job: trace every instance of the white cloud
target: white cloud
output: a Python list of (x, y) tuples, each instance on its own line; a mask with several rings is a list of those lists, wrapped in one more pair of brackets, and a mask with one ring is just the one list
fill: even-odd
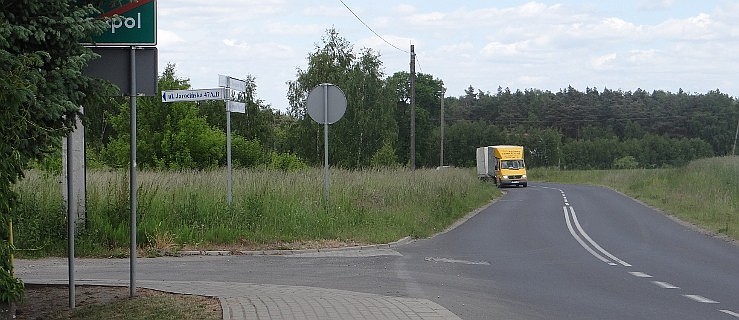
[[(325, 17), (340, 17), (349, 15), (349, 16), (353, 15), (349, 12), (348, 12), (344, 6), (332, 6), (321, 5), (317, 6), (306, 7), (303, 11), (306, 16)], [(356, 11), (354, 13), (362, 13)]]
[(306, 68), (306, 56), (320, 43), (326, 29), (333, 27), (358, 50), (365, 47), (378, 52), (388, 75), (409, 69), (409, 44), (415, 44), (420, 72), (428, 73), (444, 81), (449, 96), (462, 95), (469, 85), (485, 91), (495, 91), (499, 85), (513, 89), (532, 87), (555, 91), (569, 84), (603, 88), (654, 89), (701, 91), (718, 87), (732, 95), (739, 95), (739, 84), (733, 80), (739, 69), (734, 60), (739, 48), (739, 3), (720, 0), (687, 1), (625, 0), (617, 4), (597, 1), (540, 0), (511, 5), (500, 2), (460, 0), (451, 1), (345, 1), (348, 6), (382, 38), (371, 32), (339, 2), (270, 0), (243, 0), (217, 5), (197, 0), (159, 1), (159, 37), (160, 61), (176, 62), (178, 74), (191, 78), (194, 87), (211, 87), (217, 73), (231, 73), (239, 78), (249, 73), (257, 78), (258, 97), (276, 106), (286, 106), (286, 81), (294, 80), (296, 68)]
[(238, 40), (232, 39), (225, 39), (222, 41), (226, 46), (240, 48), (244, 49), (248, 49), (249, 47), (247, 43), (243, 42), (239, 42)]
[(651, 11), (667, 9), (674, 6), (676, 0), (640, 0), (637, 7), (641, 10)]
[(593, 69), (598, 70), (602, 70), (609, 69), (613, 66), (610, 66), (611, 62), (615, 61), (618, 56), (616, 53), (612, 53), (610, 54), (609, 54), (593, 58), (591, 61), (591, 65)]
[(398, 12), (401, 15), (406, 15), (411, 14), (416, 12), (416, 8), (414, 6), (407, 4), (400, 4), (396, 6), (395, 6), (394, 10)]
[(186, 41), (176, 33), (169, 30), (165, 30), (159, 29), (157, 32), (157, 44), (160, 46), (167, 47), (177, 45)]
[(727, 31), (722, 28), (713, 22), (710, 15), (705, 13), (701, 13), (696, 16), (685, 19), (671, 19), (655, 27), (655, 35), (666, 37), (676, 40), (706, 40), (719, 37)]
[(658, 54), (657, 50), (653, 49), (647, 50), (632, 50), (628, 59), (631, 62), (635, 64), (642, 64), (655, 63), (660, 62), (656, 59), (658, 58)]
[(312, 35), (319, 33), (324, 33), (322, 32), (326, 29), (322, 26), (317, 24), (298, 24), (279, 21), (280, 22), (271, 21), (265, 24), (263, 31), (269, 35), (278, 36)]
[(523, 42), (513, 43), (503, 44), (505, 43), (493, 42), (489, 43), (481, 50), (481, 54), (486, 57), (490, 58), (498, 56), (515, 56), (521, 54), (523, 50), (525, 50), (528, 45), (528, 40)]

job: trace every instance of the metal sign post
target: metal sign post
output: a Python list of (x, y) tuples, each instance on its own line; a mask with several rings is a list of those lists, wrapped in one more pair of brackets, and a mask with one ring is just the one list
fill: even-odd
[[(72, 198), (74, 186), (70, 179), (67, 183), (67, 192), (68, 196), (67, 201), (67, 212), (68, 234), (68, 257), (69, 265), (68, 263), (69, 285), (69, 305), (70, 309), (75, 309), (75, 276), (74, 272), (75, 238), (75, 215), (76, 215), (73, 209), (73, 198)], [(68, 177), (72, 177), (73, 163), (73, 157), (69, 156), (67, 160), (67, 171)], [(70, 132), (66, 142), (68, 155), (71, 155), (72, 145), (72, 135)], [(10, 229), (12, 233), (12, 228), (10, 228)]]
[(131, 133), (130, 142), (130, 206), (131, 210), (130, 219), (130, 294), (133, 298), (136, 294), (135, 271), (137, 252), (136, 230), (137, 200), (137, 184), (136, 175), (137, 171), (136, 154), (137, 135), (136, 124), (136, 105), (137, 101), (136, 92), (136, 71), (135, 64), (136, 48), (131, 46), (130, 50), (131, 54), (131, 69), (130, 73), (131, 79), (131, 85), (130, 106), (131, 110), (130, 129)]
[(328, 139), (328, 124), (332, 124), (342, 118), (346, 110), (347, 104), (346, 98), (343, 92), (336, 85), (325, 83), (317, 86), (311, 91), (306, 101), (307, 112), (314, 121), (324, 124), (324, 199), (326, 206), (328, 206), (329, 186)]
[[(118, 1), (105, 0), (96, 2), (97, 9), (103, 13), (97, 18), (107, 19), (108, 27), (103, 34), (92, 39), (92, 43), (84, 44), (90, 46), (106, 46), (129, 47), (130, 51), (130, 70), (129, 74), (130, 86), (127, 94), (130, 98), (131, 117), (130, 122), (130, 211), (130, 297), (136, 296), (135, 268), (137, 252), (136, 230), (137, 190), (136, 173), (137, 169), (136, 156), (136, 100), (138, 95), (142, 93), (137, 88), (137, 76), (136, 59), (138, 46), (155, 46), (157, 37), (156, 32), (156, 0)], [(108, 80), (125, 73), (110, 71), (109, 66), (117, 66), (125, 70), (125, 64), (119, 59), (111, 57), (114, 53), (100, 54), (107, 57), (102, 61), (115, 61), (111, 64), (104, 63), (100, 78)], [(153, 88), (152, 92), (156, 92), (156, 49), (153, 49), (153, 59), (148, 59), (154, 65), (147, 64), (148, 68), (143, 68), (142, 73), (146, 75), (150, 74), (154, 80), (152, 85), (142, 84), (143, 88), (147, 89)], [(74, 270), (70, 269), (70, 307), (74, 309), (73, 290), (74, 285), (72, 274)], [(88, 5), (89, 1), (77, 0), (77, 6), (83, 6)], [(96, 68), (88, 69), (86, 73), (89, 77), (91, 72), (95, 74)], [(116, 80), (110, 81), (120, 85)], [(121, 81), (125, 83), (125, 79)]]
[(242, 80), (223, 75), (219, 75), (219, 86), (224, 87), (227, 92), (226, 102), (227, 148), (227, 187), (228, 191), (227, 199), (229, 206), (232, 204), (232, 172), (231, 149), (231, 128), (230, 113), (233, 111), (245, 113), (245, 103), (231, 101), (231, 90), (239, 92), (245, 92), (246, 82)]
[(328, 186), (329, 182), (329, 163), (328, 156), (329, 152), (328, 143), (328, 86), (324, 85), (323, 87), (324, 95), (324, 116), (323, 120), (324, 126), (324, 199), (327, 206), (328, 204), (329, 194), (329, 190)]

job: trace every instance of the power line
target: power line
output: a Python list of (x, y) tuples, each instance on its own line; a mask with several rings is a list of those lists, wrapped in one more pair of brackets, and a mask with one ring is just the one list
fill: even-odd
[(418, 68), (420, 72), (420, 73), (424, 73), (423, 70), (422, 66), (421, 68), (420, 59), (419, 61), (418, 56), (416, 56), (416, 61), (415, 59), (417, 66), (418, 64)]
[(378, 37), (384, 41), (386, 43), (392, 47), (402, 52), (407, 53), (411, 53), (407, 51), (399, 48), (391, 43), (381, 36), (376, 32), (368, 25), (350, 8), (348, 6), (343, 0), (338, 0), (362, 23), (362, 24), (373, 33)]

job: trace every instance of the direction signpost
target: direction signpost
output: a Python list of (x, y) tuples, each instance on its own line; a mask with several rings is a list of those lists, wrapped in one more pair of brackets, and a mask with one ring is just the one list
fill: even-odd
[(230, 116), (231, 112), (245, 113), (245, 103), (232, 100), (232, 95), (240, 93), (245, 93), (246, 89), (246, 81), (223, 75), (219, 75), (219, 86), (227, 91), (226, 99), (227, 147), (227, 199), (229, 206), (232, 204), (232, 172), (231, 149), (231, 125)]
[(246, 89), (246, 81), (226, 76), (219, 75), (219, 88), (207, 89), (179, 90), (168, 90), (162, 91), (162, 102), (202, 101), (203, 100), (224, 100), (226, 105), (227, 143), (227, 196), (228, 204), (231, 205), (232, 201), (232, 173), (231, 150), (231, 135), (230, 112), (246, 113), (244, 102), (234, 101), (234, 96), (243, 95)]

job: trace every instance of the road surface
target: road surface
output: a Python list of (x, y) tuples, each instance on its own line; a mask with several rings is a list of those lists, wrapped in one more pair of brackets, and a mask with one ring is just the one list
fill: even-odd
[[(526, 188), (506, 189), (507, 194), (452, 230), (432, 237), (396, 246), (355, 250), (308, 252), (279, 256), (269, 255), (193, 256), (138, 259), (137, 278), (144, 282), (178, 283), (203, 282), (292, 286), (369, 294), (379, 297), (413, 298), (439, 305), (463, 319), (739, 319), (739, 247), (676, 222), (659, 212), (616, 192), (602, 187), (535, 183)], [(128, 279), (128, 259), (77, 259), (76, 278), (109, 281), (124, 281)], [(67, 279), (67, 265), (64, 259), (21, 260), (16, 263), (16, 273), (28, 283)]]

